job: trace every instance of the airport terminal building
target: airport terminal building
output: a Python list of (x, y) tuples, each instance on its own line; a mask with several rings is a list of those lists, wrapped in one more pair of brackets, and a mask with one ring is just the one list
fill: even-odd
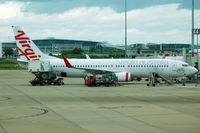
[[(90, 41), (78, 40), (58, 39), (51, 38), (49, 39), (45, 39), (33, 40), (34, 43), (38, 46), (41, 51), (47, 54), (51, 54), (49, 53), (55, 54), (59, 54), (63, 51), (68, 50), (72, 50), (75, 48), (80, 48), (84, 50), (87, 54), (91, 49), (98, 48), (99, 46), (106, 47), (112, 47), (118, 49), (123, 49), (124, 51), (124, 46), (121, 48), (117, 47), (117, 45), (105, 45), (107, 44), (106, 42)], [(180, 54), (182, 53), (182, 49), (185, 48), (188, 50), (190, 50), (191, 46), (190, 44), (164, 44), (149, 43), (145, 44), (139, 43), (135, 43), (137, 44), (132, 44), (128, 45), (128, 57), (130, 58), (134, 58), (138, 56), (145, 56), (143, 57), (153, 56), (157, 54), (155, 53), (172, 54)], [(5, 50), (6, 48), (10, 48), (13, 50), (15, 58), (18, 55), (17, 46), (15, 42), (3, 42), (2, 45), (2, 50)]]
[(130, 58), (134, 58), (138, 56), (145, 56), (145, 57), (149, 56), (153, 56), (158, 54), (159, 53), (171, 55), (177, 55), (182, 54), (182, 51), (184, 47), (188, 52), (191, 48), (191, 44), (181, 44), (175, 43), (177, 44), (169, 43), (168, 44), (166, 43), (159, 44), (153, 43), (148, 43), (146, 44), (138, 43), (136, 44), (130, 44), (128, 48), (128, 57)]
[[(53, 39), (47, 39), (33, 40), (33, 41), (38, 47), (41, 51), (47, 54), (53, 53), (54, 54), (58, 54), (65, 50), (73, 50), (75, 48), (80, 48), (84, 50), (86, 52), (90, 52), (88, 51), (92, 48), (98, 47), (97, 46), (105, 44), (105, 42), (90, 41), (78, 40), (73, 40), (61, 39), (57, 39), (51, 38)], [(12, 48), (14, 52), (14, 54), (16, 57), (18, 53), (17, 49), (17, 46), (15, 42), (3, 42), (2, 44), (2, 48), (3, 50), (7, 48)]]

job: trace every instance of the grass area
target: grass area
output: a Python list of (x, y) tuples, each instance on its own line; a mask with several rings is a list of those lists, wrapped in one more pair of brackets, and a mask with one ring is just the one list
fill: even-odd
[[(111, 57), (116, 58), (124, 58), (125, 54), (124, 50), (116, 49), (117, 48), (104, 47), (100, 47), (98, 48), (91, 48), (89, 52), (90, 53), (86, 53), (90, 56), (91, 59), (98, 59), (113, 58)], [(62, 53), (60, 54), (64, 54), (66, 58), (73, 59), (71, 58), (82, 59), (86, 59), (85, 54), (83, 50), (79, 48), (75, 48), (74, 50), (66, 50), (62, 51)], [(62, 55), (58, 56), (60, 58), (62, 57), (60, 56)]]
[[(64, 54), (66, 58), (70, 58), (69, 59), (73, 58), (82, 59), (86, 58), (85, 55), (79, 54)], [(62, 56), (60, 55), (56, 57), (63, 59), (62, 58)]]
[(17, 64), (16, 61), (12, 60), (2, 59), (0, 61), (0, 65), (3, 64)]
[(5, 59), (1, 59), (0, 62), (0, 70), (26, 70), (26, 69), (21, 67), (17, 64), (16, 60), (12, 60), (8, 59), (10, 60)]
[(101, 58), (109, 58), (109, 54), (87, 54), (91, 57), (90, 58), (94, 59)]

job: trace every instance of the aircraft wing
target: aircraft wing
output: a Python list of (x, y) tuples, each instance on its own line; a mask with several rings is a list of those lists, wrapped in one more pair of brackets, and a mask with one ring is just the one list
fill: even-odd
[(88, 73), (97, 74), (110, 74), (115, 72), (109, 71), (108, 71), (96, 69), (82, 68), (76, 68), (74, 69), (84, 70)]
[(96, 74), (109, 74), (114, 73), (116, 72), (104, 70), (95, 69), (85, 68), (79, 68), (72, 66), (68, 60), (66, 59), (64, 55), (62, 55), (62, 57), (65, 63), (66, 67), (71, 68), (82, 70), (84, 70), (89, 73)]

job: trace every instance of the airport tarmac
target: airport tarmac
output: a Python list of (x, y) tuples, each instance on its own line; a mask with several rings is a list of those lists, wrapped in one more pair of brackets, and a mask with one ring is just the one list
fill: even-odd
[(68, 78), (64, 79), (65, 85), (61, 86), (32, 86), (27, 82), (35, 77), (30, 73), (26, 71), (8, 70), (9, 71), (0, 70), (0, 133), (200, 133), (200, 87), (196, 87), (192, 84), (187, 84), (183, 88), (180, 83), (179, 85), (167, 86), (147, 87), (145, 82), (138, 82), (126, 83), (118, 87), (85, 87), (83, 79), (77, 78)]

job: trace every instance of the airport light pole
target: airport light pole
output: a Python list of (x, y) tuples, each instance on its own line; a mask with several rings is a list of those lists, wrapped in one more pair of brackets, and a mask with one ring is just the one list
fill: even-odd
[(198, 71), (197, 74), (196, 78), (197, 76), (196, 84), (195, 85), (196, 87), (198, 83), (198, 79), (199, 65), (199, 59), (198, 46), (198, 36), (200, 33), (200, 28), (198, 29), (193, 29), (192, 32), (193, 35), (197, 35), (197, 52), (195, 66)]
[(191, 44), (192, 42), (192, 48), (191, 46), (192, 50), (192, 57), (194, 57), (194, 36), (193, 32), (194, 28), (194, 0), (192, 0), (192, 38), (191, 42), (192, 40)]
[(200, 34), (197, 34), (197, 70), (198, 70), (197, 74), (197, 78), (196, 87), (198, 84), (198, 80), (199, 68), (199, 55), (198, 42), (198, 35)]
[(199, 66), (199, 55), (198, 42), (198, 36), (200, 33), (198, 34), (197, 35), (197, 63)]
[(125, 58), (127, 58), (127, 0), (125, 0)]

